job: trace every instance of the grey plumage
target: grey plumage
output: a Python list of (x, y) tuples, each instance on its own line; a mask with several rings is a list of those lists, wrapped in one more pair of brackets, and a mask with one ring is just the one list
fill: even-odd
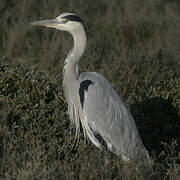
[(105, 143), (106, 141), (108, 149), (117, 155), (121, 155), (124, 161), (126, 161), (130, 158), (138, 158), (149, 159), (148, 153), (142, 142), (134, 120), (131, 114), (128, 110), (125, 104), (118, 95), (114, 89), (108, 81), (101, 75), (95, 72), (86, 72), (79, 75), (78, 70), (78, 64), (80, 59), (84, 52), (86, 45), (86, 33), (85, 28), (82, 21), (76, 14), (68, 13), (63, 13), (54, 20), (50, 20), (38, 21), (31, 24), (36, 25), (51, 27), (61, 30), (70, 32), (72, 34), (74, 41), (74, 47), (68, 55), (65, 61), (63, 71), (63, 87), (68, 105), (68, 109), (71, 121), (76, 127), (76, 138), (79, 134), (80, 126), (80, 121), (83, 128), (84, 136), (89, 138), (98, 148), (102, 149), (104, 148), (101, 144), (96, 137), (96, 132), (104, 139)]

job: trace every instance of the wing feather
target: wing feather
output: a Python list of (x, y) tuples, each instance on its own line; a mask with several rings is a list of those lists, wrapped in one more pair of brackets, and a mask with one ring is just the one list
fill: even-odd
[(93, 72), (91, 73), (84, 73), (79, 77), (80, 81), (89, 80), (93, 82), (85, 93), (83, 111), (91, 128), (95, 131), (98, 132), (105, 141), (110, 143), (113, 148), (114, 153), (118, 154), (123, 154), (126, 156), (134, 156), (140, 153), (146, 156), (147, 152), (143, 145), (140, 137), (134, 120), (127, 108), (125, 104), (120, 98), (108, 81), (101, 75), (97, 73)]

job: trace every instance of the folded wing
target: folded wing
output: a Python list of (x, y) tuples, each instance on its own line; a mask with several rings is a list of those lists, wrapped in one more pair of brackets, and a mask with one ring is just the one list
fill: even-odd
[(116, 154), (118, 155), (120, 154), (126, 157), (133, 157), (140, 156), (144, 157), (149, 156), (142, 142), (134, 120), (127, 108), (125, 104), (120, 98), (114, 89), (106, 79), (101, 75), (97, 73), (92, 72), (90, 73), (83, 73), (79, 79), (82, 83), (86, 81), (88, 85), (81, 96), (80, 97), (83, 111), (92, 130), (100, 134), (102, 138), (106, 141), (108, 148)]

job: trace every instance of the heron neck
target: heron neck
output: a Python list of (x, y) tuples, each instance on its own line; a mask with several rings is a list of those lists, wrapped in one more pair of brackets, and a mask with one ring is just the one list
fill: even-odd
[(70, 91), (67, 89), (72, 88), (69, 86), (73, 86), (75, 85), (78, 78), (78, 63), (85, 50), (86, 46), (86, 34), (83, 27), (82, 28), (82, 29), (71, 33), (73, 37), (74, 43), (73, 49), (71, 50), (66, 59), (64, 64), (63, 73), (63, 86), (65, 91)]
[(72, 76), (72, 74), (74, 78), (77, 78), (78, 76), (78, 63), (85, 50), (86, 46), (86, 34), (83, 27), (83, 29), (81, 30), (79, 30), (71, 33), (73, 37), (74, 43), (73, 49), (71, 50), (66, 59), (64, 65), (64, 75)]
[(79, 61), (85, 50), (86, 46), (86, 39), (87, 41), (85, 30), (84, 32), (84, 28), (81, 28), (83, 29), (73, 32), (72, 34), (74, 42), (74, 46), (69, 57), (71, 61), (68, 62), (70, 62), (74, 64), (74, 65), (78, 64)]

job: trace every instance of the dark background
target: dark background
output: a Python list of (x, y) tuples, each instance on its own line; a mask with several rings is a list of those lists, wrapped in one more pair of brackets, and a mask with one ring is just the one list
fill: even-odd
[[(116, 0), (112, 1), (104, 0), (99, 1), (47, 0), (1, 0), (0, 5), (0, 125), (0, 178), (5, 179), (61, 179), (65, 178), (72, 179), (178, 179), (180, 175), (180, 146), (180, 121), (179, 117), (180, 113), (180, 78), (179, 74), (180, 64), (180, 2), (176, 0)], [(74, 142), (74, 132), (70, 130), (66, 104), (61, 87), (62, 78), (61, 73), (64, 60), (72, 45), (72, 37), (67, 33), (52, 29), (29, 26), (29, 23), (38, 20), (54, 18), (64, 12), (72, 12), (78, 14), (83, 20), (87, 30), (88, 37), (87, 48), (80, 62), (80, 72), (89, 71), (95, 71), (101, 73), (110, 81), (129, 108), (135, 119), (143, 141), (153, 160), (151, 168), (143, 168), (136, 172), (133, 163), (128, 165), (128, 168), (123, 166), (121, 159), (107, 152), (100, 151), (90, 143), (85, 143), (81, 133), (79, 142)]]

